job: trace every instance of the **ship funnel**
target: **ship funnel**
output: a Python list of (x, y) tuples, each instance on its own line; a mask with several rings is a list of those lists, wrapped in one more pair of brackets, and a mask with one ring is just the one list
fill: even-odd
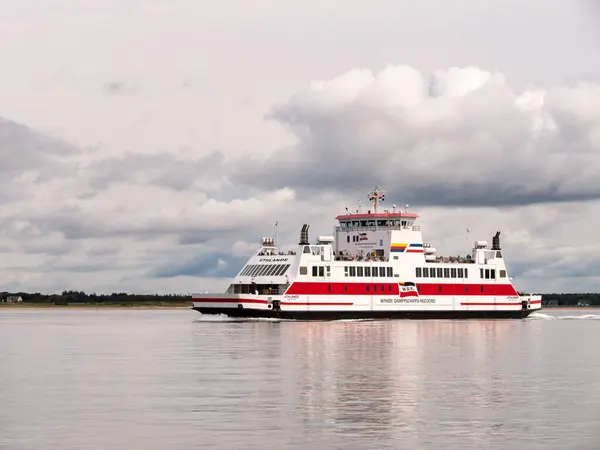
[(500, 243), (500, 231), (497, 231), (497, 232), (493, 238), (492, 245), (492, 250), (501, 250)]
[(300, 240), (299, 245), (309, 245), (308, 232), (310, 225), (307, 224), (303, 224), (300, 235)]

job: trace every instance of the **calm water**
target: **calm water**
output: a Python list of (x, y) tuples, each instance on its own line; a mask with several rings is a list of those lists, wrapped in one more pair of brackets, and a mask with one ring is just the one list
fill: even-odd
[(0, 310), (0, 448), (13, 450), (38, 449), (186, 449), (190, 448), (249, 449), (431, 449), (597, 449), (600, 445), (600, 320), (600, 316), (582, 312), (547, 312), (537, 318), (520, 321), (374, 321), (315, 323), (258, 321), (240, 322), (204, 317), (194, 311), (68, 310)]

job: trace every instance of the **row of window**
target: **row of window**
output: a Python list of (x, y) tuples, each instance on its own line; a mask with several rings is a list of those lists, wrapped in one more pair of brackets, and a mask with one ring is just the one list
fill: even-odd
[(267, 265), (247, 265), (244, 269), (240, 274), (240, 276), (248, 276), (252, 277), (267, 276), (280, 276), (284, 274), (290, 266), (290, 264), (283, 265), (277, 264), (271, 264)]
[[(415, 270), (415, 274), (417, 278), (457, 278), (459, 279), (468, 278), (468, 268), (434, 267), (417, 267)], [(488, 269), (480, 268), (480, 275), (481, 279), (496, 279), (496, 269)], [(502, 269), (499, 272), (499, 278), (506, 278), (506, 270)]]
[(389, 267), (380, 266), (382, 267), (374, 267), (366, 266), (368, 267), (354, 266), (344, 266), (344, 275), (347, 277), (393, 277), (393, 268), (388, 266)]
[(467, 268), (433, 267), (417, 267), (415, 272), (416, 278), (426, 278), (430, 277), (435, 278), (468, 278), (468, 270)]
[(346, 228), (368, 227), (372, 227), (376, 226), (380, 227), (393, 226), (407, 226), (409, 223), (409, 221), (403, 220), (398, 220), (381, 219), (377, 220), (366, 220), (344, 221), (340, 222), (341, 227)]

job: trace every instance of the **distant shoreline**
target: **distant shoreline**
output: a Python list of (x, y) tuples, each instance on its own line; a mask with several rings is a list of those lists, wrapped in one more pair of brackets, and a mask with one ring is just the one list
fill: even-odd
[(132, 309), (141, 310), (164, 309), (172, 310), (179, 309), (189, 309), (193, 306), (191, 302), (189, 303), (181, 303), (161, 305), (134, 304), (130, 305), (110, 304), (88, 304), (82, 303), (78, 304), (74, 303), (65, 305), (57, 305), (46, 303), (23, 303), (19, 304), (11, 303), (0, 303), (0, 310), (5, 309)]

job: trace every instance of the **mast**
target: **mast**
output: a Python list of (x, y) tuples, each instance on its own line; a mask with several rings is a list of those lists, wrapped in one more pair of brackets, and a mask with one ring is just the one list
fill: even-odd
[(380, 202), (384, 201), (385, 194), (380, 191), (377, 185), (376, 185), (374, 190), (368, 194), (367, 199), (372, 203), (373, 207), (373, 213), (377, 213)]

